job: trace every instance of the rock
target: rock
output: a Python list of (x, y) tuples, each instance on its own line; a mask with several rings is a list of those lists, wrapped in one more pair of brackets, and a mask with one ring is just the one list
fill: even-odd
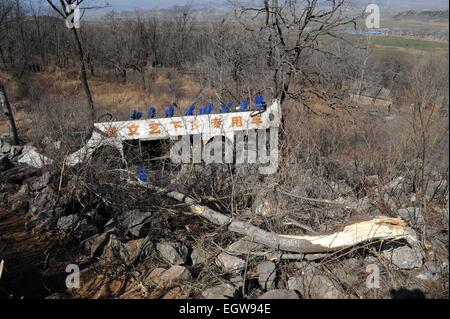
[(228, 254), (224, 252), (220, 254), (219, 254), (216, 259), (216, 264), (224, 269), (228, 271), (240, 271), (245, 268), (246, 261), (242, 259)]
[(11, 148), (11, 144), (4, 139), (0, 139), (0, 153), (2, 154), (6, 154), (10, 152)]
[(384, 186), (383, 185), (383, 190), (390, 192), (397, 192), (401, 191), (405, 188), (406, 184), (406, 180), (404, 177), (400, 176), (399, 176)]
[(288, 283), (288, 288), (291, 290), (295, 290), (301, 293), (304, 298), (315, 299), (342, 299), (344, 295), (339, 288), (332, 280), (325, 276), (321, 275), (308, 274), (301, 276), (289, 278)]
[(22, 183), (24, 179), (37, 175), (39, 172), (39, 170), (35, 168), (27, 166), (17, 166), (1, 172), (0, 175), (0, 181), (5, 182)]
[(237, 289), (239, 289), (243, 287), (244, 280), (242, 276), (238, 275), (240, 276), (237, 276), (230, 278), (230, 283)]
[(51, 178), (51, 174), (50, 172), (46, 172), (41, 176), (32, 180), (29, 185), (29, 190), (32, 191), (39, 191), (45, 188), (49, 183)]
[(180, 287), (175, 287), (169, 290), (162, 298), (163, 299), (187, 299), (189, 296), (190, 292), (190, 288), (186, 286), (178, 286)]
[(160, 254), (162, 258), (166, 261), (171, 264), (178, 265), (185, 264), (188, 256), (188, 248), (183, 244), (175, 242), (162, 242), (158, 243), (156, 247)]
[[(28, 210), (29, 206), (29, 196), (31, 196), (27, 193), (27, 189), (26, 185), (22, 185), (22, 187), (14, 194), (9, 197), (9, 202), (11, 202), (12, 203), (11, 208), (12, 211), (24, 211)], [(15, 191), (11, 190), (11, 193)]]
[(119, 222), (122, 227), (133, 236), (138, 237), (140, 236), (140, 232), (142, 228), (145, 224), (148, 219), (152, 216), (152, 212), (142, 212), (138, 210), (132, 210), (124, 213), (119, 217)]
[(264, 250), (264, 246), (253, 242), (247, 238), (242, 238), (228, 246), (226, 249), (226, 253), (233, 255), (246, 255), (250, 253), (263, 252)]
[(299, 261), (301, 262), (296, 262), (294, 263), (295, 267), (299, 269), (300, 270), (302, 275), (309, 273), (310, 274), (314, 274), (316, 271), (317, 267), (318, 266), (314, 263), (303, 261)]
[(403, 247), (393, 248), (389, 249), (382, 252), (382, 255), (386, 258), (393, 264), (398, 267), (402, 269), (411, 269), (418, 268), (422, 267), (423, 263), (423, 258), (419, 252), (407, 246), (401, 246)]
[(78, 218), (78, 216), (76, 215), (69, 215), (67, 216), (63, 216), (58, 219), (57, 224), (58, 229), (65, 232), (75, 228), (77, 224)]
[(278, 207), (279, 209), (277, 193), (273, 192), (262, 192), (258, 193), (252, 206), (252, 210), (256, 213), (254, 214), (265, 217), (274, 216), (278, 215)]
[(404, 220), (411, 226), (418, 226), (423, 225), (424, 220), (422, 214), (421, 209), (417, 207), (410, 207), (408, 208), (404, 208), (400, 209), (397, 211), (397, 215)]
[(433, 182), (430, 182), (427, 186), (426, 191), (426, 195), (425, 195), (428, 200), (430, 200), (434, 198), (440, 198), (445, 196), (445, 192), (448, 190), (446, 181), (437, 181)]
[[(124, 248), (122, 255), (124, 260), (126, 264), (134, 263), (143, 253), (144, 247), (149, 248), (149, 246), (144, 246), (145, 242), (145, 239), (138, 239), (136, 240), (132, 240), (128, 242), (124, 245), (125, 250)], [(150, 246), (154, 245), (150, 242)]]
[(145, 258), (149, 256), (154, 252), (156, 251), (154, 243), (149, 239), (149, 237), (144, 238), (146, 239), (140, 240), (142, 241), (141, 243), (140, 254), (142, 258)]
[(29, 145), (26, 145), (23, 149), (21, 154), (18, 159), (18, 163), (26, 164), (32, 167), (37, 168), (41, 168), (46, 165), (49, 165), (53, 163), (53, 160), (44, 156), (38, 152), (35, 148)]
[(365, 176), (363, 169), (360, 164), (356, 161), (354, 160), (350, 160), (344, 168), (344, 181), (351, 186), (356, 185), (360, 183), (364, 180), (364, 176)]
[(189, 270), (185, 267), (177, 265), (173, 266), (167, 270), (161, 273), (159, 280), (157, 280), (158, 284), (158, 287), (164, 287), (166, 288), (186, 283), (192, 280), (192, 276)]
[(11, 157), (12, 158), (18, 156), (22, 152), (24, 147), (23, 146), (15, 145), (13, 147), (12, 145), (9, 153)]
[(273, 289), (275, 288), (276, 268), (275, 264), (273, 262), (267, 261), (259, 264), (258, 263), (257, 269), (258, 277), (258, 281), (261, 287), (266, 290)]
[(191, 255), (191, 259), (192, 263), (193, 266), (201, 264), (205, 262), (206, 261), (206, 257), (202, 250), (201, 250), (198, 248), (193, 248)]
[(281, 289), (274, 289), (276, 290), (271, 290), (258, 297), (258, 299), (299, 299), (298, 295), (293, 290)]
[(77, 240), (81, 241), (92, 236), (93, 236), (98, 233), (98, 229), (96, 226), (85, 219), (83, 219), (83, 220), (79, 222), (74, 231), (74, 235)]
[[(150, 249), (147, 246), (153, 247), (153, 243), (146, 238), (144, 239), (131, 240), (126, 243), (122, 243), (114, 234), (105, 233), (97, 237), (93, 243), (91, 247), (91, 253), (93, 257), (101, 253), (101, 258), (109, 262), (117, 261), (121, 263), (132, 264), (136, 262), (139, 257), (145, 254), (146, 249)], [(109, 238), (106, 242), (106, 239), (109, 235)]]
[(144, 280), (145, 283), (150, 286), (157, 284), (160, 280), (162, 275), (168, 269), (162, 268), (154, 268), (147, 276)]
[(108, 233), (104, 233), (102, 234), (98, 234), (87, 239), (82, 242), (82, 243), (84, 250), (88, 251), (89, 252), (91, 257), (96, 257), (100, 256), (103, 252), (104, 247), (105, 247), (109, 240), (109, 235)]
[[(101, 259), (106, 261), (109, 263), (111, 263), (117, 260), (121, 261), (120, 260), (122, 255), (123, 255), (122, 250), (123, 252), (124, 248), (122, 244), (115, 234), (111, 234), (108, 240), (103, 249), (103, 251), (101, 255)], [(101, 238), (98, 239), (101, 240)]]
[(51, 229), (52, 227), (52, 223), (54, 219), (52, 215), (49, 213), (45, 211), (40, 211), (34, 214), (33, 214), (31, 218), (25, 223), (25, 229), (29, 231), (30, 230), (34, 228), (37, 230), (47, 231)]
[(331, 181), (330, 183), (330, 187), (332, 188), (335, 193), (345, 195), (351, 193), (353, 189), (351, 187), (344, 183), (338, 183)]
[(372, 204), (369, 198), (368, 197), (364, 197), (360, 199), (354, 199), (350, 197), (348, 197), (344, 199), (344, 203), (348, 206), (352, 208), (357, 211), (361, 211), (365, 212), (369, 210), (372, 206)]
[(416, 277), (417, 278), (421, 280), (432, 282), (434, 282), (440, 279), (442, 274), (445, 273), (445, 269), (443, 269), (439, 263), (435, 261), (426, 261), (424, 265), (424, 270), (419, 273)]
[(0, 172), (3, 171), (13, 168), (14, 166), (9, 157), (5, 154), (2, 155), (0, 152)]
[(202, 292), (202, 298), (205, 299), (226, 299), (233, 298), (236, 292), (236, 289), (231, 285), (227, 283), (225, 283), (209, 288)]

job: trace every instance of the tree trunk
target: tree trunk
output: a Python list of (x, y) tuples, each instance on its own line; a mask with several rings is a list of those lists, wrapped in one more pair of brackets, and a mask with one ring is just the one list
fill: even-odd
[(142, 86), (144, 91), (148, 90), (147, 89), (146, 81), (145, 76), (145, 68), (143, 68), (140, 73), (141, 75)]
[(0, 46), (0, 54), (4, 68), (5, 71), (8, 71), (8, 69), (6, 61), (4, 55), (3, 49)]
[(15, 145), (19, 145), (19, 141), (16, 127), (12, 111), (8, 100), (7, 97), (5, 89), (2, 83), (0, 83), (0, 104), (2, 108), (4, 114), (7, 120), (10, 135), (12, 138)]
[(90, 111), (90, 116), (93, 123), (95, 119), (95, 109), (92, 97), (87, 78), (86, 69), (86, 65), (84, 57), (84, 53), (79, 36), (75, 28), (70, 29), (72, 30), (74, 36), (78, 51), (78, 53), (80, 61), (80, 80), (81, 80), (84, 92)]

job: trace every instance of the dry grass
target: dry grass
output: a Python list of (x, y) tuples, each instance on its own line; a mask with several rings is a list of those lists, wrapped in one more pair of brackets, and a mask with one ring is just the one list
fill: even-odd
[[(157, 107), (157, 116), (164, 116), (165, 108), (176, 100), (181, 109), (175, 111), (180, 115), (196, 97), (201, 87), (190, 76), (181, 74), (168, 70), (158, 70), (149, 72), (149, 88), (145, 91), (140, 84), (132, 81), (126, 84), (110, 81), (100, 77), (93, 77), (89, 79), (90, 87), (97, 110), (97, 114), (111, 113), (118, 119), (127, 119), (131, 109), (137, 109), (146, 112), (151, 104)], [(39, 111), (37, 106), (42, 105), (46, 106), (51, 105), (55, 108), (63, 108), (68, 104), (77, 102), (79, 108), (83, 113), (84, 98), (82, 89), (76, 70), (68, 71), (55, 69), (44, 72), (30, 74), (26, 80), (27, 94), (21, 94), (18, 80), (4, 73), (0, 73), (0, 79), (5, 85), (19, 129), (24, 125), (24, 119), (30, 115), (29, 111)], [(6, 122), (1, 118), (0, 125), (0, 133), (7, 132)], [(204, 92), (205, 101), (213, 96), (211, 92)], [(46, 108), (46, 111), (53, 111)]]

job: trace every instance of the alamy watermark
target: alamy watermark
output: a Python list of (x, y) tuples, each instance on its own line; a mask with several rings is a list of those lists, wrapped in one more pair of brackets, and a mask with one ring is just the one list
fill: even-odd
[(379, 289), (380, 287), (380, 270), (378, 265), (374, 264), (368, 264), (366, 268), (366, 272), (370, 274), (366, 277), (366, 287), (369, 289)]
[(170, 151), (170, 157), (172, 162), (176, 164), (198, 164), (202, 163), (207, 164), (256, 164), (260, 174), (265, 175), (275, 174), (278, 169), (278, 128), (271, 128), (268, 130), (264, 129), (256, 130), (238, 131), (228, 138), (221, 135), (216, 136), (206, 143), (204, 143), (202, 135), (188, 135), (171, 139), (175, 142)]
[(369, 13), (368, 14), (365, 20), (366, 28), (369, 29), (379, 29), (380, 27), (380, 9), (378, 5), (374, 4), (368, 4), (365, 10), (365, 13)]
[(67, 276), (65, 282), (67, 288), (70, 289), (76, 289), (80, 288), (80, 270), (78, 265), (74, 264), (68, 264), (66, 268), (66, 273), (70, 274), (68, 275)]
[(81, 18), (80, 10), (77, 4), (67, 4), (65, 9), (67, 16), (65, 20), (66, 27), (70, 29), (74, 28), (79, 30), (80, 26), (80, 22)]

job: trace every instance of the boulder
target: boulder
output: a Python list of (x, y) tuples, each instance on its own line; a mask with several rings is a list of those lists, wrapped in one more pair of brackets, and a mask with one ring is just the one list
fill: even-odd
[(299, 299), (298, 295), (293, 290), (281, 289), (274, 289), (276, 290), (271, 290), (258, 297), (258, 299)]
[(274, 263), (269, 261), (267, 261), (259, 264), (258, 263), (257, 269), (258, 277), (258, 281), (261, 287), (265, 290), (275, 289), (276, 269), (276, 267)]
[(236, 292), (236, 289), (231, 285), (227, 283), (224, 283), (219, 285), (209, 288), (202, 292), (202, 298), (205, 299), (226, 299), (233, 298)]
[(158, 243), (156, 247), (162, 258), (169, 263), (175, 265), (181, 265), (186, 263), (188, 255), (188, 248), (184, 244), (176, 242), (162, 242)]

